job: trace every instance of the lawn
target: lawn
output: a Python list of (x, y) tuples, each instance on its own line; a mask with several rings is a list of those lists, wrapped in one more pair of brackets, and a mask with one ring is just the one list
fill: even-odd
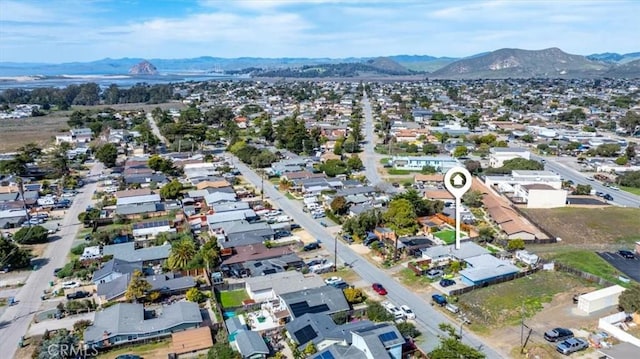
[(115, 358), (120, 355), (125, 354), (132, 354), (139, 355), (144, 358), (153, 358), (166, 357), (171, 351), (171, 340), (163, 340), (158, 342), (131, 346), (127, 346), (120, 349), (114, 350), (98, 356), (98, 358), (105, 359), (111, 359)]
[(406, 170), (391, 168), (387, 169), (387, 171), (388, 175), (407, 175), (412, 174), (419, 173), (422, 171), (420, 170), (416, 170), (414, 171), (410, 170)]
[(640, 239), (640, 209), (636, 208), (609, 207), (601, 208), (586, 208), (566, 207), (553, 209), (524, 209), (538, 226), (546, 230), (551, 234), (562, 239), (561, 244), (579, 245), (582, 249), (586, 248), (597, 250), (609, 250), (616, 249), (621, 244), (632, 244)]
[(559, 272), (541, 271), (525, 277), (480, 289), (460, 295), (458, 299), (458, 306), (473, 319), (471, 327), (474, 331), (485, 332), (493, 328), (518, 324), (523, 310), (526, 317), (531, 317), (543, 308), (543, 304), (551, 301), (554, 295), (564, 292), (569, 288), (586, 286), (588, 282), (567, 273)]
[(548, 254), (543, 256), (578, 270), (590, 273), (612, 282), (619, 282), (617, 278), (621, 273), (598, 255), (595, 252), (582, 250), (578, 250), (576, 251), (564, 251)]
[[(455, 230), (444, 230), (434, 233), (433, 235), (438, 238), (445, 242), (447, 244), (453, 244), (455, 241), (456, 234)], [(464, 238), (467, 234), (463, 232), (461, 232), (461, 238)]]
[(391, 159), (391, 157), (383, 157), (385, 158), (381, 158), (379, 162), (383, 165), (387, 165), (388, 163)]
[(621, 186), (620, 188), (625, 191), (629, 192), (636, 195), (640, 195), (640, 188), (631, 187)]
[(400, 270), (396, 276), (404, 285), (412, 289), (416, 290), (425, 289), (429, 287), (432, 281), (425, 276), (420, 276), (416, 275), (412, 270), (408, 268), (403, 268), (405, 269)]
[(235, 307), (242, 306), (242, 301), (250, 298), (249, 297), (245, 289), (229, 291), (216, 292), (220, 294), (216, 298), (221, 305), (226, 308), (227, 307)]

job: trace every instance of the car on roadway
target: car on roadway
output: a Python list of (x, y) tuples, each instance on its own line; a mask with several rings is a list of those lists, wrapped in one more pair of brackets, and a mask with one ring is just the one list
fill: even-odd
[(62, 288), (65, 289), (71, 289), (80, 287), (80, 285), (78, 282), (74, 281), (68, 281), (63, 283), (62, 284)]
[(593, 181), (596, 180), (592, 177), (587, 177), (585, 178), (589, 181)]
[(621, 256), (626, 259), (634, 259), (636, 258), (634, 253), (632, 251), (626, 250), (619, 250), (618, 253)]
[(619, 191), (620, 189), (619, 187), (615, 186), (610, 186), (609, 188), (613, 190)]
[(138, 355), (132, 354), (123, 354), (118, 356), (114, 359), (142, 359), (142, 357)]
[(448, 287), (456, 284), (457, 283), (453, 280), (451, 279), (443, 279), (438, 283), (443, 287)]
[(416, 317), (416, 315), (409, 306), (405, 305), (401, 305), (400, 309), (405, 317), (408, 319), (415, 319)]
[(556, 342), (565, 340), (574, 337), (574, 333), (570, 330), (566, 328), (564, 328), (559, 327), (547, 331), (544, 333), (544, 337), (546, 341), (552, 342)]
[(340, 277), (334, 276), (327, 278), (324, 280), (325, 284), (330, 285), (332, 285), (339, 282), (343, 281), (344, 280)]
[(378, 283), (374, 283), (373, 285), (372, 283), (372, 288), (377, 294), (382, 295), (387, 295), (388, 292), (387, 291), (382, 285)]
[(604, 199), (608, 201), (613, 201), (614, 199), (610, 194), (606, 193), (603, 195), (603, 199)]
[(559, 353), (566, 355), (579, 351), (586, 349), (590, 346), (587, 341), (583, 339), (579, 338), (571, 338), (561, 342), (557, 344), (556, 349)]

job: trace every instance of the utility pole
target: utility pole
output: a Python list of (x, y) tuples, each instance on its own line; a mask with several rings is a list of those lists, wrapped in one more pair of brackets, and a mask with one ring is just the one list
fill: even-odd
[(338, 235), (337, 233), (334, 237), (334, 272), (337, 272), (337, 241)]
[(31, 224), (29, 212), (27, 211), (26, 202), (24, 196), (24, 192), (23, 179), (19, 176), (16, 181), (17, 181), (19, 191), (22, 203), (23, 209), (25, 212), (27, 220), (30, 228)]

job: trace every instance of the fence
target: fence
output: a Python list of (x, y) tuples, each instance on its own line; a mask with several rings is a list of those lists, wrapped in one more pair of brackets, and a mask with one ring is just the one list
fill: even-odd
[(244, 282), (240, 283), (232, 283), (224, 282), (226, 283), (215, 284), (214, 286), (217, 291), (231, 291), (245, 289), (245, 284)]
[(551, 233), (545, 228), (541, 227), (534, 219), (530, 217), (527, 213), (517, 206), (511, 204), (510, 206), (521, 216), (528, 220), (529, 222), (533, 224), (544, 234), (549, 238), (547, 239), (541, 239), (535, 238), (537, 239), (530, 241), (526, 241), (531, 243), (546, 244), (557, 243), (557, 237)]
[(493, 279), (487, 281), (480, 284), (475, 285), (457, 289), (450, 291), (450, 295), (454, 296), (466, 293), (472, 291), (476, 289), (484, 288), (488, 286), (505, 282), (520, 278), (537, 272), (542, 269), (542, 266), (538, 266), (531, 269), (506, 276)]
[(558, 262), (554, 262), (554, 269), (560, 271), (567, 272), (603, 286), (611, 286), (616, 284), (600, 277), (568, 266)]

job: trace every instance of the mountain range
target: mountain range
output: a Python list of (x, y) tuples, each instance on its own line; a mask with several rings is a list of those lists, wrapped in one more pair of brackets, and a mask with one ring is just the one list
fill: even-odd
[(640, 52), (624, 54), (610, 53), (595, 54), (586, 56), (568, 54), (557, 48), (540, 50), (504, 49), (474, 55), (466, 58), (438, 57), (423, 55), (401, 55), (372, 58), (262, 58), (255, 57), (227, 58), (205, 56), (191, 59), (152, 59), (130, 58), (114, 59), (108, 58), (91, 62), (79, 62), (58, 64), (36, 63), (18, 63), (0, 62), (0, 77), (44, 75), (49, 76), (72, 75), (117, 75), (128, 74), (130, 69), (145, 61), (157, 69), (160, 74), (248, 73), (254, 76), (287, 77), (353, 77), (413, 75), (432, 78), (452, 79), (506, 78), (556, 77), (575, 78), (612, 77), (640, 78)]

